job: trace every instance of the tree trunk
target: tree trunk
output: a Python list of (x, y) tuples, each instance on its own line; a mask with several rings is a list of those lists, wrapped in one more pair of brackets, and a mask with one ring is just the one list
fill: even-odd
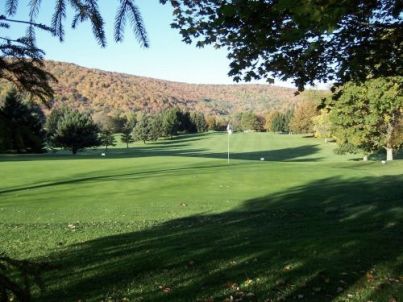
[(388, 161), (392, 161), (393, 159), (393, 149), (388, 147), (384, 148), (386, 149), (387, 155), (386, 160)]
[(75, 155), (76, 155), (76, 154), (78, 150), (74, 145), (72, 148), (72, 154)]
[(129, 144), (127, 143), (126, 142), (127, 146), (127, 150), (129, 148)]
[(364, 155), (363, 157), (363, 161), (368, 161), (368, 155)]

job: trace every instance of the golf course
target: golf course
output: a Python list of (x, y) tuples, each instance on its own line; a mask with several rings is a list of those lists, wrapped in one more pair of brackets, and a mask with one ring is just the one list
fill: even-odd
[[(136, 142), (127, 149), (124, 143), (108, 149), (88, 149), (75, 155), (61, 150), (39, 155), (0, 155), (0, 234), (2, 250), (9, 258), (29, 261), (30, 265), (38, 268), (41, 284), (33, 283), (33, 298), (37, 301), (376, 301), (403, 301), (403, 164), (402, 155), (396, 155), (396, 160), (382, 164), (383, 154), (364, 162), (359, 154), (339, 155), (334, 154), (335, 143), (301, 135), (285, 135), (269, 133), (238, 133), (228, 136), (226, 132), (209, 132), (200, 134), (179, 136), (148, 143)], [(230, 161), (226, 162), (229, 137)]]

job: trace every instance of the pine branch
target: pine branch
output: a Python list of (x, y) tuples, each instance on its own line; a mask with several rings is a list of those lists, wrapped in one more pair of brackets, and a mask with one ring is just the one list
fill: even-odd
[(64, 35), (63, 20), (66, 16), (66, 11), (65, 0), (57, 0), (55, 11), (53, 15), (51, 23), (53, 30), (55, 36), (59, 37), (59, 40), (62, 41), (64, 40)]
[(29, 15), (31, 20), (34, 20), (37, 16), (38, 15), (41, 3), (42, 0), (30, 0), (29, 4), (30, 10), (30, 11)]
[(86, 0), (86, 4), (88, 5), (89, 9), (89, 19), (91, 20), (93, 32), (98, 42), (102, 47), (106, 47), (106, 41), (104, 29), (104, 22), (102, 17), (98, 9), (97, 0)]
[(10, 19), (3, 15), (0, 15), (0, 21), (15, 23), (24, 24), (31, 26), (33, 26), (49, 32), (53, 32), (53, 29), (50, 27), (46, 25), (41, 23), (37, 23), (32, 21), (19, 20), (15, 19)]
[(150, 47), (149, 46), (149, 43), (146, 30), (144, 24), (142, 17), (139, 10), (138, 10), (137, 6), (134, 5), (132, 1), (128, 0), (127, 1), (127, 9), (129, 9), (128, 13), (130, 14), (130, 19), (133, 31), (139, 43), (146, 48)]
[(17, 10), (18, 4), (18, 0), (7, 0), (6, 3), (6, 10), (7, 14), (11, 16), (15, 14)]
[(122, 42), (124, 35), (124, 30), (126, 23), (126, 18), (129, 14), (129, 19), (134, 33), (136, 38), (142, 47), (149, 47), (149, 43), (146, 30), (140, 12), (137, 7), (131, 0), (122, 0), (117, 12), (115, 19), (114, 37), (116, 42)]
[(115, 19), (114, 36), (116, 42), (120, 42), (123, 40), (124, 32), (124, 28), (126, 24), (126, 10), (127, 0), (121, 0), (121, 4), (118, 9), (117, 12)]

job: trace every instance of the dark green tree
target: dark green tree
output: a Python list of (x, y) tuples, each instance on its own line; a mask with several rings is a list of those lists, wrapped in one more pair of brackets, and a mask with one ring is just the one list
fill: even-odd
[(190, 115), (191, 125), (192, 123), (192, 129), (194, 129), (199, 133), (205, 132), (208, 130), (208, 126), (205, 118), (203, 113), (199, 112), (192, 112)]
[(105, 146), (105, 151), (107, 151), (108, 146), (116, 146), (116, 140), (112, 131), (110, 130), (102, 130), (99, 137), (100, 143), (101, 145)]
[(151, 116), (150, 117), (150, 121), (149, 138), (150, 141), (154, 141), (158, 140), (159, 137), (163, 136), (162, 133), (162, 116), (159, 114)]
[[(72, 11), (74, 15), (71, 24), (72, 28), (76, 28), (78, 24), (87, 21), (91, 23), (93, 33), (97, 41), (102, 47), (106, 47), (106, 40), (104, 28), (104, 20), (98, 6), (98, 0), (60, 0), (56, 1), (50, 24), (38, 23), (37, 18), (42, 9), (41, 5), (43, 1), (28, 1), (28, 16), (16, 18), (19, 5), (19, 0), (6, 0), (5, 5), (5, 13), (0, 16), (0, 26), (3, 32), (0, 36), (0, 78), (5, 79), (13, 83), (19, 88), (45, 101), (53, 96), (53, 90), (48, 82), (55, 79), (52, 75), (44, 70), (43, 60), (44, 52), (36, 46), (36, 31), (39, 30), (51, 33), (63, 42), (65, 33), (64, 29), (67, 12)], [(148, 47), (148, 41), (146, 32), (140, 12), (136, 5), (134, 0), (123, 0), (117, 1), (117, 7), (114, 26), (114, 41), (119, 42), (123, 41), (125, 25), (129, 21), (134, 34), (141, 46)], [(21, 31), (13, 31), (14, 25), (26, 25), (26, 35), (15, 35)]]
[(148, 141), (154, 141), (158, 139), (159, 135), (159, 131), (158, 124), (161, 124), (158, 120), (147, 114), (143, 114), (139, 119), (135, 127), (134, 126), (133, 135), (136, 140), (144, 141), (142, 142), (146, 143)]
[(65, 109), (63, 116), (59, 120), (57, 124), (57, 128), (54, 134), (50, 138), (52, 145), (59, 147), (70, 149), (74, 155), (80, 150), (89, 147), (99, 146), (101, 143), (98, 136), (99, 130), (98, 126), (94, 123), (91, 117), (88, 113), (84, 113), (71, 109)]
[(124, 129), (121, 135), (121, 141), (126, 144), (127, 148), (129, 148), (129, 144), (134, 143), (135, 141), (133, 135), (132, 136), (133, 129)]
[(180, 0), (159, 0), (164, 4), (168, 2), (173, 6), (174, 20), (171, 27), (177, 28), (186, 43), (196, 42), (197, 47), (209, 45), (219, 48), (226, 48), (229, 52), (228, 57), (231, 61), (229, 74), (235, 81), (265, 78), (271, 82), (275, 76), (283, 80), (292, 79), (300, 91), (304, 86), (317, 80), (325, 82), (332, 81), (343, 83), (352, 80), (361, 81), (371, 77), (402, 75), (403, 68), (402, 43), (402, 2), (398, 0), (315, 1), (307, 0), (294, 1), (284, 0), (271, 1), (259, 0), (254, 1), (242, 0), (200, 0), (196, 1)]
[(127, 119), (125, 124), (123, 127), (121, 137), (121, 141), (126, 144), (127, 148), (129, 148), (129, 144), (135, 142), (135, 138), (133, 136), (133, 130), (136, 124), (136, 120), (132, 118), (131, 119)]
[(177, 133), (181, 126), (180, 122), (181, 120), (181, 111), (177, 108), (173, 108), (166, 110), (161, 113), (162, 122), (161, 126), (163, 135), (171, 137), (178, 134)]
[(68, 107), (64, 106), (58, 108), (54, 108), (48, 116), (46, 120), (45, 128), (47, 136), (47, 144), (51, 147), (55, 147), (51, 138), (55, 135), (56, 131), (57, 131), (58, 123), (60, 120), (69, 109)]
[(195, 133), (197, 132), (197, 128), (193, 121), (192, 121), (190, 112), (186, 111), (187, 112), (180, 112), (179, 114), (179, 118), (180, 122), (179, 123), (179, 127), (178, 131), (189, 133)]
[(40, 108), (34, 104), (25, 102), (21, 98), (15, 89), (10, 90), (5, 99), (4, 104), (0, 109), (0, 142), (2, 151), (22, 153), (20, 152), (37, 153), (44, 152), (45, 134), (43, 127), (45, 118)]

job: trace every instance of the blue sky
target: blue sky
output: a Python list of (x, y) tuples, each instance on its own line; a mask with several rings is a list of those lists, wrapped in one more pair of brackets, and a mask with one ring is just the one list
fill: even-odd
[[(81, 24), (73, 31), (70, 26), (73, 13), (68, 13), (65, 24), (65, 41), (61, 43), (48, 33), (38, 33), (37, 41), (39, 47), (45, 50), (47, 59), (75, 63), (87, 67), (119, 72), (168, 80), (195, 83), (232, 84), (232, 79), (227, 76), (229, 61), (226, 57), (226, 50), (209, 47), (199, 49), (192, 45), (188, 45), (181, 41), (181, 37), (177, 31), (169, 27), (172, 20), (171, 9), (169, 5), (162, 6), (158, 0), (137, 0), (136, 2), (143, 16), (150, 42), (150, 48), (146, 49), (140, 47), (127, 25), (124, 42), (118, 44), (113, 41), (113, 23), (116, 10), (118, 4), (118, 0), (99, 1), (102, 14), (106, 23), (107, 47), (102, 49), (96, 42), (88, 23)], [(38, 20), (46, 24), (50, 23), (55, 1), (43, 0)], [(20, 0), (16, 18), (27, 19), (28, 12), (27, 7), (28, 0)], [(24, 28), (15, 25), (8, 31), (8, 35), (15, 38)], [(292, 87), (291, 83), (283, 83), (277, 80), (276, 85)], [(5, 7), (0, 7), (2, 14)]]

